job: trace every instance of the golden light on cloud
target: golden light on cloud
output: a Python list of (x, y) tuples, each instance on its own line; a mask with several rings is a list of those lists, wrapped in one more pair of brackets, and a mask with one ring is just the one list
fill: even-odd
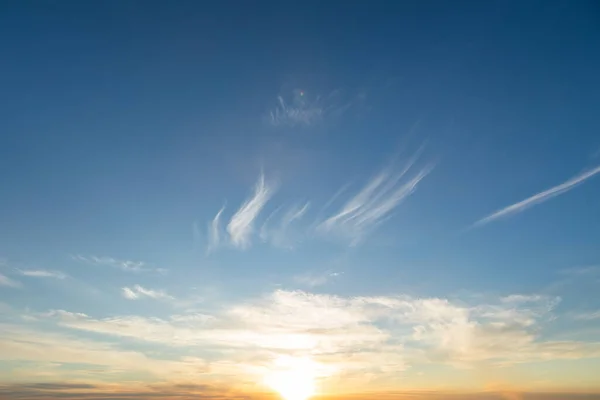
[(286, 356), (275, 359), (274, 367), (271, 370), (265, 377), (265, 383), (285, 400), (308, 400), (315, 394), (316, 388), (315, 382), (316, 374), (316, 366), (314, 362), (308, 358), (302, 358)]

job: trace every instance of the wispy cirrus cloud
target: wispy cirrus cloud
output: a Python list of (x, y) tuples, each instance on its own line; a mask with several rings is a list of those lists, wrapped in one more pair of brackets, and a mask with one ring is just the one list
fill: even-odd
[(19, 274), (29, 277), (40, 278), (45, 278), (64, 279), (68, 276), (64, 273), (59, 271), (43, 270), (19, 270)]
[(322, 99), (318, 97), (310, 99), (308, 94), (304, 90), (298, 89), (294, 89), (288, 103), (281, 95), (277, 97), (277, 103), (274, 108), (270, 111), (267, 118), (270, 124), (274, 126), (296, 126), (300, 125), (307, 126), (313, 125), (321, 121), (326, 111)]
[(227, 232), (229, 235), (230, 241), (233, 246), (243, 249), (249, 247), (251, 243), (251, 237), (253, 233), (255, 220), (258, 216), (275, 191), (274, 187), (268, 184), (265, 179), (264, 174), (261, 173), (255, 186), (253, 195), (242, 204), (242, 205), (231, 218), (227, 226)]
[(216, 249), (219, 245), (221, 241), (221, 231), (220, 218), (226, 206), (223, 206), (218, 212), (213, 219), (209, 225), (208, 234), (208, 240), (207, 253), (210, 253)]
[(72, 255), (71, 258), (76, 261), (82, 262), (88, 264), (102, 266), (106, 266), (119, 269), (125, 272), (137, 273), (144, 272), (155, 272), (162, 275), (166, 274), (168, 270), (164, 268), (152, 268), (142, 261), (122, 260), (106, 256), (100, 257), (94, 256)]
[(580, 184), (600, 173), (600, 166), (597, 167), (582, 173), (558, 185), (539, 193), (519, 202), (499, 210), (479, 220), (472, 225), (471, 228), (479, 227), (502, 218), (510, 216), (521, 212), (535, 205), (539, 204), (559, 195), (563, 194), (573, 189)]
[(415, 192), (418, 185), (433, 169), (433, 165), (429, 165), (421, 169), (409, 180), (403, 180), (404, 177), (413, 166), (419, 157), (420, 151), (412, 157), (400, 171), (395, 172), (390, 168), (384, 169), (373, 178), (355, 195), (342, 206), (337, 212), (318, 224), (317, 230), (321, 232), (331, 232), (350, 239), (352, 245), (357, 244), (370, 232), (377, 226), (388, 218), (394, 210), (399, 205), (408, 197)]
[(585, 321), (589, 321), (600, 320), (600, 310), (596, 310), (594, 311), (590, 311), (577, 313), (573, 315), (573, 318), (577, 320)]
[(276, 222), (275, 219), (276, 214), (281, 214), (281, 207), (275, 211), (266, 219), (261, 228), (260, 232), (260, 236), (263, 241), (271, 243), (274, 247), (288, 248), (292, 248), (295, 241), (299, 239), (297, 235), (293, 235), (290, 231), (290, 226), (296, 221), (298, 221), (303, 218), (310, 206), (310, 202), (307, 202), (302, 205), (297, 204), (288, 209)]
[(268, 123), (275, 127), (309, 127), (314, 126), (342, 115), (349, 109), (354, 106), (360, 105), (364, 100), (364, 93), (351, 97), (346, 96), (339, 90), (334, 90), (322, 96), (313, 94), (302, 89), (295, 89), (290, 92), (278, 95), (275, 106), (268, 113), (266, 119)]
[(168, 294), (162, 290), (158, 290), (148, 289), (136, 284), (132, 287), (122, 287), (122, 293), (123, 297), (132, 300), (137, 300), (143, 298), (150, 298), (158, 300), (174, 300), (174, 297)]
[(21, 287), (21, 283), (10, 278), (0, 273), (0, 286), (10, 287), (15, 288)]

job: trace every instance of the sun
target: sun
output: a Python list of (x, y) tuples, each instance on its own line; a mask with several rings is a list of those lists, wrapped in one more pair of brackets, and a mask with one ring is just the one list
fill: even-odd
[(313, 362), (307, 358), (285, 357), (279, 357), (275, 362), (274, 368), (269, 372), (265, 378), (265, 383), (274, 390), (279, 393), (284, 400), (309, 400), (315, 393), (315, 367)]

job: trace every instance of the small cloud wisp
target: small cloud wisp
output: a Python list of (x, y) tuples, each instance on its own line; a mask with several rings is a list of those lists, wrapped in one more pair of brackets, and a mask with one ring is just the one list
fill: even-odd
[(207, 249), (207, 253), (210, 253), (216, 249), (219, 245), (221, 240), (220, 229), (220, 218), (225, 208), (224, 205), (218, 212), (213, 219), (209, 225), (209, 241)]
[(159, 300), (174, 300), (174, 297), (161, 290), (154, 290), (145, 288), (139, 285), (134, 285), (132, 288), (128, 287), (122, 287), (122, 294), (124, 298), (131, 300), (137, 300), (145, 297), (154, 299)]
[(307, 95), (303, 90), (297, 89), (293, 91), (293, 97), (291, 103), (287, 103), (282, 96), (278, 96), (278, 101), (276, 106), (270, 112), (268, 116), (269, 123), (274, 126), (310, 126), (315, 124), (322, 119), (325, 111), (321, 103), (320, 98), (313, 100), (309, 100)]
[(68, 276), (64, 273), (59, 271), (39, 270), (19, 270), (19, 273), (24, 276), (38, 278), (45, 278), (64, 279)]

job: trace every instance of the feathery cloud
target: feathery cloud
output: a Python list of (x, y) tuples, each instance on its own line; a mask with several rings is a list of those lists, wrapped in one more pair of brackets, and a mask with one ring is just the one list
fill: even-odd
[(322, 120), (325, 112), (324, 106), (322, 101), (319, 97), (311, 100), (305, 91), (297, 89), (292, 92), (291, 103), (286, 102), (282, 96), (278, 96), (276, 106), (269, 112), (268, 119), (269, 123), (275, 126), (309, 126), (317, 123)]
[(227, 226), (227, 231), (230, 237), (231, 243), (236, 247), (244, 249), (250, 246), (251, 242), (251, 236), (253, 232), (253, 227), (255, 220), (258, 216), (263, 208), (274, 193), (274, 188), (270, 186), (266, 183), (264, 175), (261, 173), (255, 187), (253, 196), (244, 202), (235, 214), (231, 218)]
[(154, 268), (150, 267), (145, 263), (141, 261), (121, 260), (106, 256), (100, 257), (94, 256), (72, 255), (71, 258), (76, 261), (88, 264), (102, 266), (107, 266), (121, 270), (125, 272), (137, 273), (146, 272), (154, 272), (163, 275), (168, 273), (168, 269), (162, 268)]
[(574, 315), (573, 316), (574, 319), (579, 320), (585, 321), (600, 320), (600, 310), (595, 310), (597, 311), (593, 311), (578, 313)]
[(471, 228), (482, 226), (498, 219), (506, 217), (522, 212), (528, 208), (546, 201), (554, 197), (570, 191), (578, 185), (593, 177), (600, 172), (600, 166), (597, 167), (582, 173), (558, 185), (539, 193), (519, 202), (499, 210), (479, 220), (472, 225)]
[(273, 223), (274, 216), (282, 210), (280, 208), (276, 210), (266, 219), (261, 228), (260, 233), (260, 238), (265, 242), (270, 242), (274, 247), (288, 248), (292, 248), (294, 243), (298, 238), (290, 232), (290, 225), (299, 220), (303, 217), (309, 208), (310, 204), (309, 201), (302, 206), (298, 205), (293, 206), (286, 212), (282, 216), (277, 223)]
[(226, 206), (223, 206), (218, 212), (213, 219), (209, 225), (208, 237), (209, 239), (207, 250), (207, 253), (211, 253), (213, 251), (219, 246), (221, 239), (220, 235), (221, 231), (220, 224), (220, 218)]
[(365, 100), (365, 94), (361, 93), (354, 95), (345, 94), (338, 90), (334, 90), (325, 95), (314, 95), (302, 89), (295, 89), (290, 92), (278, 96), (276, 103), (272, 109), (267, 113), (266, 122), (275, 127), (311, 127), (340, 117), (352, 107), (361, 107)]
[(136, 300), (141, 298), (146, 297), (159, 300), (174, 300), (174, 297), (161, 290), (154, 290), (145, 288), (139, 285), (134, 285), (132, 288), (128, 287), (122, 287), (122, 293), (123, 297), (132, 300)]
[(416, 190), (417, 186), (433, 169), (432, 165), (423, 168), (408, 181), (402, 182), (402, 179), (415, 163), (420, 155), (418, 151), (407, 163), (401, 171), (394, 173), (388, 168), (383, 170), (373, 178), (335, 214), (319, 223), (317, 230), (323, 232), (333, 232), (348, 237), (353, 245), (357, 244), (373, 229), (388, 218), (396, 207)]
[(3, 286), (16, 288), (21, 286), (20, 282), (13, 280), (4, 275), (0, 273), (0, 286)]
[(64, 273), (59, 271), (39, 270), (19, 270), (19, 273), (24, 276), (30, 277), (41, 278), (65, 279), (68, 276)]

